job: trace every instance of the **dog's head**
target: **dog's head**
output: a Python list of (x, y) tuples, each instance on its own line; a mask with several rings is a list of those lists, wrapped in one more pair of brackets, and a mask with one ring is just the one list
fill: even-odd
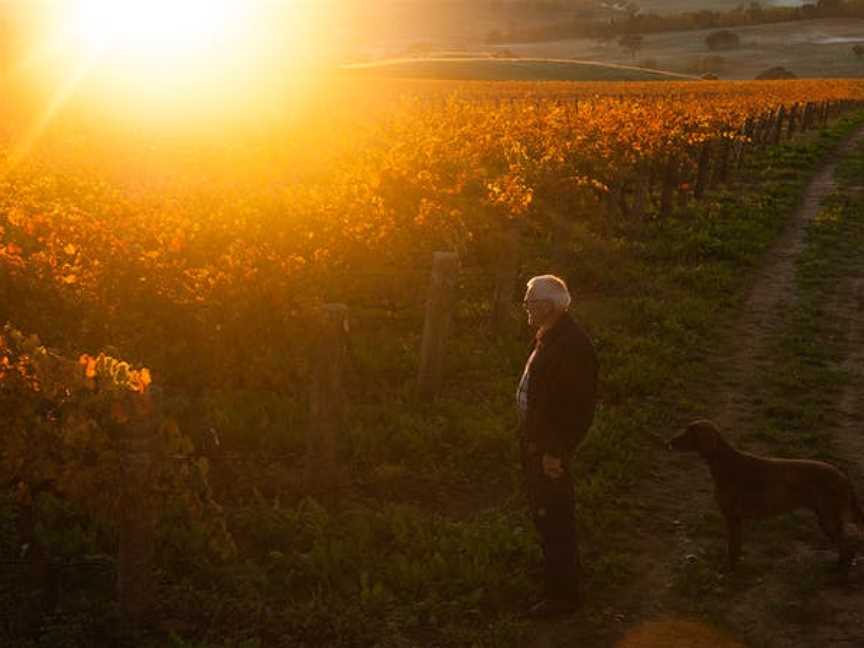
[(717, 427), (714, 423), (706, 419), (692, 421), (683, 431), (668, 441), (668, 447), (673, 450), (682, 451), (694, 451), (705, 457), (710, 456), (716, 452), (724, 442)]

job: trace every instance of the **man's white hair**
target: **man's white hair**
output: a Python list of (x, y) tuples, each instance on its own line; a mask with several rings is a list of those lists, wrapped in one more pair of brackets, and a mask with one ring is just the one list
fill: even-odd
[(552, 275), (542, 275), (534, 277), (527, 282), (528, 291), (527, 296), (531, 299), (550, 301), (563, 310), (567, 309), (571, 302), (571, 296), (564, 280), (559, 277)]

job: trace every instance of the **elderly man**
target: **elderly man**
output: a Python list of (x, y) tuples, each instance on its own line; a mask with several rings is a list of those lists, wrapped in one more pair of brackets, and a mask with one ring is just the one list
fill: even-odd
[(524, 480), (533, 519), (542, 542), (544, 561), (544, 597), (530, 609), (530, 615), (538, 617), (559, 615), (572, 611), (578, 602), (579, 562), (576, 543), (573, 484), (569, 469), (570, 461), (574, 452), (586, 436), (593, 419), (596, 399), (597, 361), (594, 349), (586, 333), (567, 313), (571, 299), (566, 283), (554, 275), (533, 277), (528, 283), (524, 301), (529, 325), (538, 328), (517, 392), (520, 421), (519, 435)]

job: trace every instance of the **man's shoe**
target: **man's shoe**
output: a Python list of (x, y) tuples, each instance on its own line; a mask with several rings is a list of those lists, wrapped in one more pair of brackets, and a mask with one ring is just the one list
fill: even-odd
[(542, 599), (531, 607), (528, 612), (528, 617), (536, 619), (545, 619), (563, 616), (573, 613), (578, 607), (578, 601), (575, 599)]

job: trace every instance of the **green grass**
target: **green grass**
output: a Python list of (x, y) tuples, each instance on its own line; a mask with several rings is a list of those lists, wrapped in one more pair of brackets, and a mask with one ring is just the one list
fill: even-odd
[(758, 422), (762, 440), (774, 450), (788, 454), (832, 458), (831, 431), (838, 421), (831, 407), (851, 378), (841, 365), (848, 352), (848, 327), (831, 314), (831, 303), (848, 285), (845, 281), (864, 274), (864, 201), (849, 198), (847, 186), (858, 176), (864, 160), (864, 151), (859, 149), (843, 163), (838, 171), (839, 190), (827, 198), (817, 218), (807, 227), (805, 249), (799, 259), (796, 277), (796, 300), (784, 307), (783, 328), (770, 352), (770, 375), (753, 377), (766, 385), (764, 401), (760, 404), (761, 416)]
[[(245, 473), (252, 494), (232, 501), (225, 518), (239, 548), (236, 560), (218, 561), (203, 550), (191, 556), (184, 548), (208, 546), (194, 523), (164, 531), (159, 594), (161, 625), (148, 629), (152, 645), (201, 646), (521, 646), (536, 630), (519, 615), (535, 590), (540, 551), (531, 524), (523, 508), (515, 443), (513, 391), (526, 351), (524, 339), (498, 342), (461, 323), (451, 347), (453, 361), (443, 395), (434, 403), (416, 404), (404, 379), (405, 367), (414, 366), (413, 347), (399, 337), (371, 334), (355, 339), (357, 358), (377, 371), (374, 391), (361, 381), (348, 386), (352, 401), (349, 427), (339, 452), (365, 486), (344, 489), (323, 500), (280, 498), (264, 489), (263, 474)], [(740, 304), (748, 276), (790, 215), (815, 164), (862, 119), (845, 120), (823, 133), (751, 158), (741, 177), (747, 179), (670, 218), (637, 223), (584, 214), (569, 244), (551, 253), (543, 232), (535, 232), (526, 243), (522, 278), (550, 270), (562, 274), (574, 290), (576, 316), (587, 325), (600, 355), (602, 402), (592, 432), (574, 463), (580, 539), (590, 595), (573, 628), (603, 644), (618, 629), (610, 627), (601, 610), (642, 569), (625, 550), (620, 533), (639, 514), (627, 506), (653, 460), (657, 440), (702, 411), (707, 397), (698, 386), (710, 384), (705, 356)], [(830, 282), (820, 255), (841, 244), (843, 254), (854, 252), (843, 240), (856, 220), (825, 219), (815, 223), (801, 281), (814, 298), (788, 317), (789, 327), (775, 353), (791, 365), (784, 373), (799, 372), (835, 389), (842, 383), (826, 365), (825, 348), (805, 342), (820, 329), (818, 296)], [(679, 590), (710, 603), (747, 586), (747, 582), (723, 582), (712, 568), (721, 550), (713, 548), (680, 565)], [(795, 383), (779, 383), (764, 433), (779, 435), (776, 419), (800, 421), (800, 429), (814, 416)], [(99, 608), (84, 609), (81, 628), (65, 636), (70, 645), (85, 645), (95, 626), (108, 623)], [(252, 393), (224, 412), (222, 423), (239, 429), (257, 415)], [(709, 516), (700, 522), (699, 533), (710, 534), (718, 519)], [(47, 541), (56, 545), (73, 542), (46, 529)], [(593, 289), (590, 300), (579, 294), (589, 284)], [(787, 399), (801, 401), (790, 413)]]
[[(794, 299), (782, 306), (781, 325), (758, 370), (739, 391), (752, 394), (753, 420), (744, 421), (738, 435), (762, 454), (830, 460), (859, 476), (858, 458), (845, 456), (834, 441), (842, 416), (835, 407), (845, 387), (854, 379), (841, 366), (850, 351), (847, 325), (836, 317), (831, 308), (855, 278), (864, 277), (864, 200), (850, 193), (849, 186), (858, 184), (864, 164), (864, 147), (860, 147), (841, 163), (837, 173), (839, 189), (826, 199), (817, 217), (807, 226), (804, 249), (798, 259)], [(756, 645), (771, 634), (773, 625), (829, 623), (831, 610), (821, 593), (842, 584), (833, 570), (834, 555), (810, 513), (800, 512), (754, 523), (745, 528), (747, 569), (724, 579), (719, 571), (726, 545), (722, 521), (713, 516), (705, 517), (690, 534), (705, 541), (697, 543), (704, 548), (676, 570), (676, 589), (691, 600), (690, 608), (728, 627), (737, 625), (736, 598), (731, 593), (766, 602), (759, 628), (746, 630), (747, 638)], [(826, 558), (796, 555), (797, 547), (823, 547)]]
[[(202, 566), (171, 582), (163, 598), (173, 609), (201, 614), (192, 625), (224, 639), (226, 631), (244, 640), (259, 637), (265, 645), (288, 628), (296, 645), (465, 645), (488, 646), (522, 645), (532, 628), (518, 616), (533, 590), (540, 556), (531, 525), (522, 507), (514, 439), (512, 389), (526, 351), (522, 341), (498, 343), (463, 329), (454, 341), (455, 363), (443, 395), (435, 404), (416, 405), (399, 386), (379, 403), (356, 406), (350, 437), (343, 449), (347, 460), (384, 478), (385, 487), (369, 496), (350, 492), (323, 507), (309, 500), (280, 509), (267, 499), (229, 512), (229, 525), (242, 548), (240, 564)], [(769, 150), (744, 171), (749, 183), (713, 195), (704, 203), (668, 219), (639, 224), (624, 222), (587, 223), (565, 253), (551, 257), (541, 236), (527, 242), (525, 276), (548, 269), (566, 276), (576, 295), (575, 311), (591, 332), (601, 358), (602, 401), (592, 433), (574, 463), (583, 558), (587, 568), (585, 589), (593, 593), (579, 621), (580, 632), (611, 633), (600, 612), (606, 598), (640, 570), (617, 541), (619, 530), (634, 522), (627, 495), (650, 465), (656, 436), (668, 437), (678, 425), (700, 411), (705, 396), (689, 386), (700, 377), (709, 383), (703, 354), (742, 299), (747, 267), (752, 269), (792, 212), (815, 164), (858, 122), (846, 121), (819, 137)], [(712, 571), (717, 556), (709, 553), (682, 567), (684, 588), (717, 596), (747, 583), (722, 584)], [(580, 304), (579, 287), (601, 279), (599, 296)], [(605, 251), (580, 255), (585, 248)]]

